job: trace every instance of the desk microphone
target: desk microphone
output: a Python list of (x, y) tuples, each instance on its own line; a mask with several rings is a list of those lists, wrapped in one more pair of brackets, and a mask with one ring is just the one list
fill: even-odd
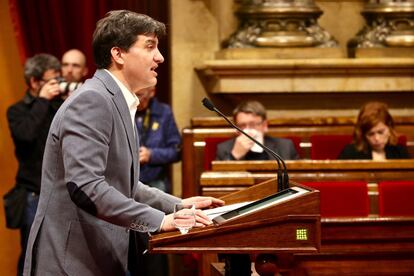
[[(271, 149), (264, 145), (254, 138), (248, 134), (232, 122), (218, 109), (214, 105), (209, 99), (205, 98), (202, 101), (203, 105), (208, 109), (215, 112), (220, 116), (225, 119), (227, 123), (247, 137), (256, 144), (262, 148), (268, 153), (274, 157), (277, 162), (278, 166), (277, 174), (278, 190), (279, 192), (289, 188), (289, 179), (286, 165), (282, 157), (275, 152)], [(281, 170), (281, 162), (283, 165), (283, 177)]]

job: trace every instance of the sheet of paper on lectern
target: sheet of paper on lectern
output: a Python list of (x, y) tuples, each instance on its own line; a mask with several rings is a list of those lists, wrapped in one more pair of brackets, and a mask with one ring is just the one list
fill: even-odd
[(228, 212), (232, 211), (238, 208), (242, 207), (251, 203), (251, 201), (246, 202), (238, 203), (223, 206), (211, 209), (203, 210), (204, 213), (212, 220), (216, 217)]
[(290, 188), (280, 191), (276, 193), (255, 201), (245, 203), (238, 207), (221, 214), (216, 214), (212, 220), (216, 224), (220, 225), (230, 220), (258, 211), (275, 205), (280, 204), (286, 201), (300, 196), (305, 193), (310, 192), (307, 189), (298, 187), (290, 187)]

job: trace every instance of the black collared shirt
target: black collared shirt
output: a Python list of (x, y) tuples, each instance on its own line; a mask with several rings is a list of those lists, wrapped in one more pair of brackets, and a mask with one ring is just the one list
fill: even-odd
[(46, 99), (32, 96), (27, 92), (23, 99), (9, 107), (7, 111), (7, 117), (12, 137), (15, 147), (15, 153), (19, 164), (16, 179), (16, 184), (24, 186), (28, 190), (32, 192), (39, 193), (40, 189), (41, 169), (44, 149), (48, 133), (53, 117), (60, 106), (64, 101), (60, 99), (55, 99), (50, 101)]

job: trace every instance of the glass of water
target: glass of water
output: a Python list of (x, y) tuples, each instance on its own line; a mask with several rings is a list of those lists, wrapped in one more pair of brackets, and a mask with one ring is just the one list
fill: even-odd
[(195, 226), (196, 221), (195, 216), (195, 205), (191, 204), (176, 203), (174, 206), (174, 223), (175, 227), (179, 230), (181, 234), (185, 234), (194, 226)]

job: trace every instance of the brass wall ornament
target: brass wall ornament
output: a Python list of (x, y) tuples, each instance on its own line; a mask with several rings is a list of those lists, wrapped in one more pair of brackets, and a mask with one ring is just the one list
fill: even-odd
[(329, 33), (318, 25), (317, 20), (323, 12), (320, 8), (316, 6), (313, 0), (234, 0), (239, 6), (236, 12), (240, 22), (239, 29), (228, 38), (223, 44), (223, 48), (243, 48), (266, 47), (337, 47), (338, 43)]
[(361, 13), (368, 23), (363, 28), (348, 44), (349, 48), (401, 47), (414, 47), (414, 0), (369, 0)]

